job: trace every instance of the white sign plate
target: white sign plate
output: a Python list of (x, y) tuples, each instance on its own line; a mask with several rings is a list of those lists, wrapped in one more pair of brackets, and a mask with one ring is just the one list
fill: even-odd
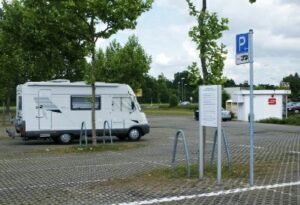
[(236, 65), (242, 64), (249, 63), (249, 54), (247, 53), (243, 53), (241, 54), (236, 54)]
[(200, 86), (200, 108), (199, 115), (201, 126), (216, 127), (218, 127), (218, 86), (216, 85), (212, 85), (210, 86)]

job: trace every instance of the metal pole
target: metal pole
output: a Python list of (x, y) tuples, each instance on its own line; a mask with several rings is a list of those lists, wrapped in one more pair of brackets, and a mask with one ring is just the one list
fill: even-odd
[(186, 92), (187, 92), (186, 88), (187, 84), (184, 84), (184, 102), (186, 99)]
[(218, 109), (218, 116), (217, 116), (218, 118), (217, 137), (218, 135), (217, 142), (218, 140), (217, 145), (217, 184), (221, 185), (222, 171), (222, 144), (221, 146), (222, 140), (221, 141), (222, 135), (221, 112), (222, 111), (221, 108), (222, 95), (221, 94), (221, 86), (219, 85), (217, 89), (217, 91), (218, 97), (217, 95), (218, 103), (217, 101)]
[(180, 80), (178, 83), (178, 100), (180, 100)]
[(199, 125), (199, 137), (198, 146), (199, 144), (198, 151), (198, 161), (199, 167), (198, 165), (199, 178), (202, 179), (204, 175), (204, 159), (203, 140), (203, 128), (201, 124), (202, 123), (201, 120), (200, 107), (200, 103), (201, 89), (199, 85), (199, 100), (198, 98), (199, 105), (198, 109)]
[(183, 101), (183, 86), (184, 88), (183, 84), (183, 80), (186, 78), (182, 77), (181, 80), (182, 93), (180, 94), (182, 94), (181, 99), (182, 103)]
[(286, 113), (285, 111), (286, 116), (285, 116), (287, 120), (288, 116), (288, 108), (287, 110), (288, 97), (286, 93), (285, 98), (285, 109)]
[(249, 31), (249, 49), (250, 73), (250, 175), (249, 173), (250, 177), (249, 181), (251, 187), (252, 186), (254, 185), (254, 111), (253, 92), (253, 31), (251, 28)]

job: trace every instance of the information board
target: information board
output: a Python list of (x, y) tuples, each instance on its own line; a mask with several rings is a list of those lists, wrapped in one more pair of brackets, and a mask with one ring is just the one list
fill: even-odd
[(218, 127), (218, 99), (219, 101), (218, 92), (219, 86), (215, 85), (212, 85), (208, 86), (200, 86), (200, 110), (199, 115), (201, 126), (216, 127)]

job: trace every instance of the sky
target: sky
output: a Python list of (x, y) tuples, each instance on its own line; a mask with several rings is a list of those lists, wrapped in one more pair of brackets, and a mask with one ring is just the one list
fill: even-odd
[[(257, 0), (255, 4), (250, 4), (248, 0), (207, 0), (208, 10), (216, 13), (220, 17), (229, 19), (229, 30), (224, 32), (220, 42), (226, 45), (228, 52), (226, 62), (225, 60), (224, 74), (227, 78), (232, 79), (237, 83), (241, 83), (249, 80), (249, 64), (235, 65), (235, 35), (242, 33), (246, 33), (252, 28), (254, 32), (254, 84), (269, 84), (278, 85), (283, 77), (287, 76), (296, 72), (300, 73), (300, 0)], [(109, 39), (97, 42), (98, 47), (104, 48), (114, 39), (123, 44), (127, 41), (129, 36), (135, 34), (138, 38), (146, 53), (152, 57), (152, 62), (149, 74), (155, 77), (162, 73), (170, 80), (174, 79), (174, 74), (187, 69), (187, 66), (196, 61), (200, 67), (198, 53), (196, 46), (188, 35), (188, 31), (196, 24), (196, 19), (190, 16), (188, 7), (185, 0), (155, 0), (151, 10), (143, 14), (138, 20), (138, 24), (135, 30), (128, 30), (120, 31)], [(195, 5), (200, 9), (202, 0), (194, 0)]]

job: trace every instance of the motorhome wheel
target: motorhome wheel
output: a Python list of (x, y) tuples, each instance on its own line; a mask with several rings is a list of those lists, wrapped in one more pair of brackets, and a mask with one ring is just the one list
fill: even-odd
[(69, 144), (72, 140), (72, 136), (69, 134), (64, 134), (60, 135), (58, 139), (60, 144)]
[(136, 128), (133, 128), (129, 131), (128, 136), (129, 140), (136, 141), (138, 141), (140, 139), (141, 135), (141, 133), (140, 129)]

